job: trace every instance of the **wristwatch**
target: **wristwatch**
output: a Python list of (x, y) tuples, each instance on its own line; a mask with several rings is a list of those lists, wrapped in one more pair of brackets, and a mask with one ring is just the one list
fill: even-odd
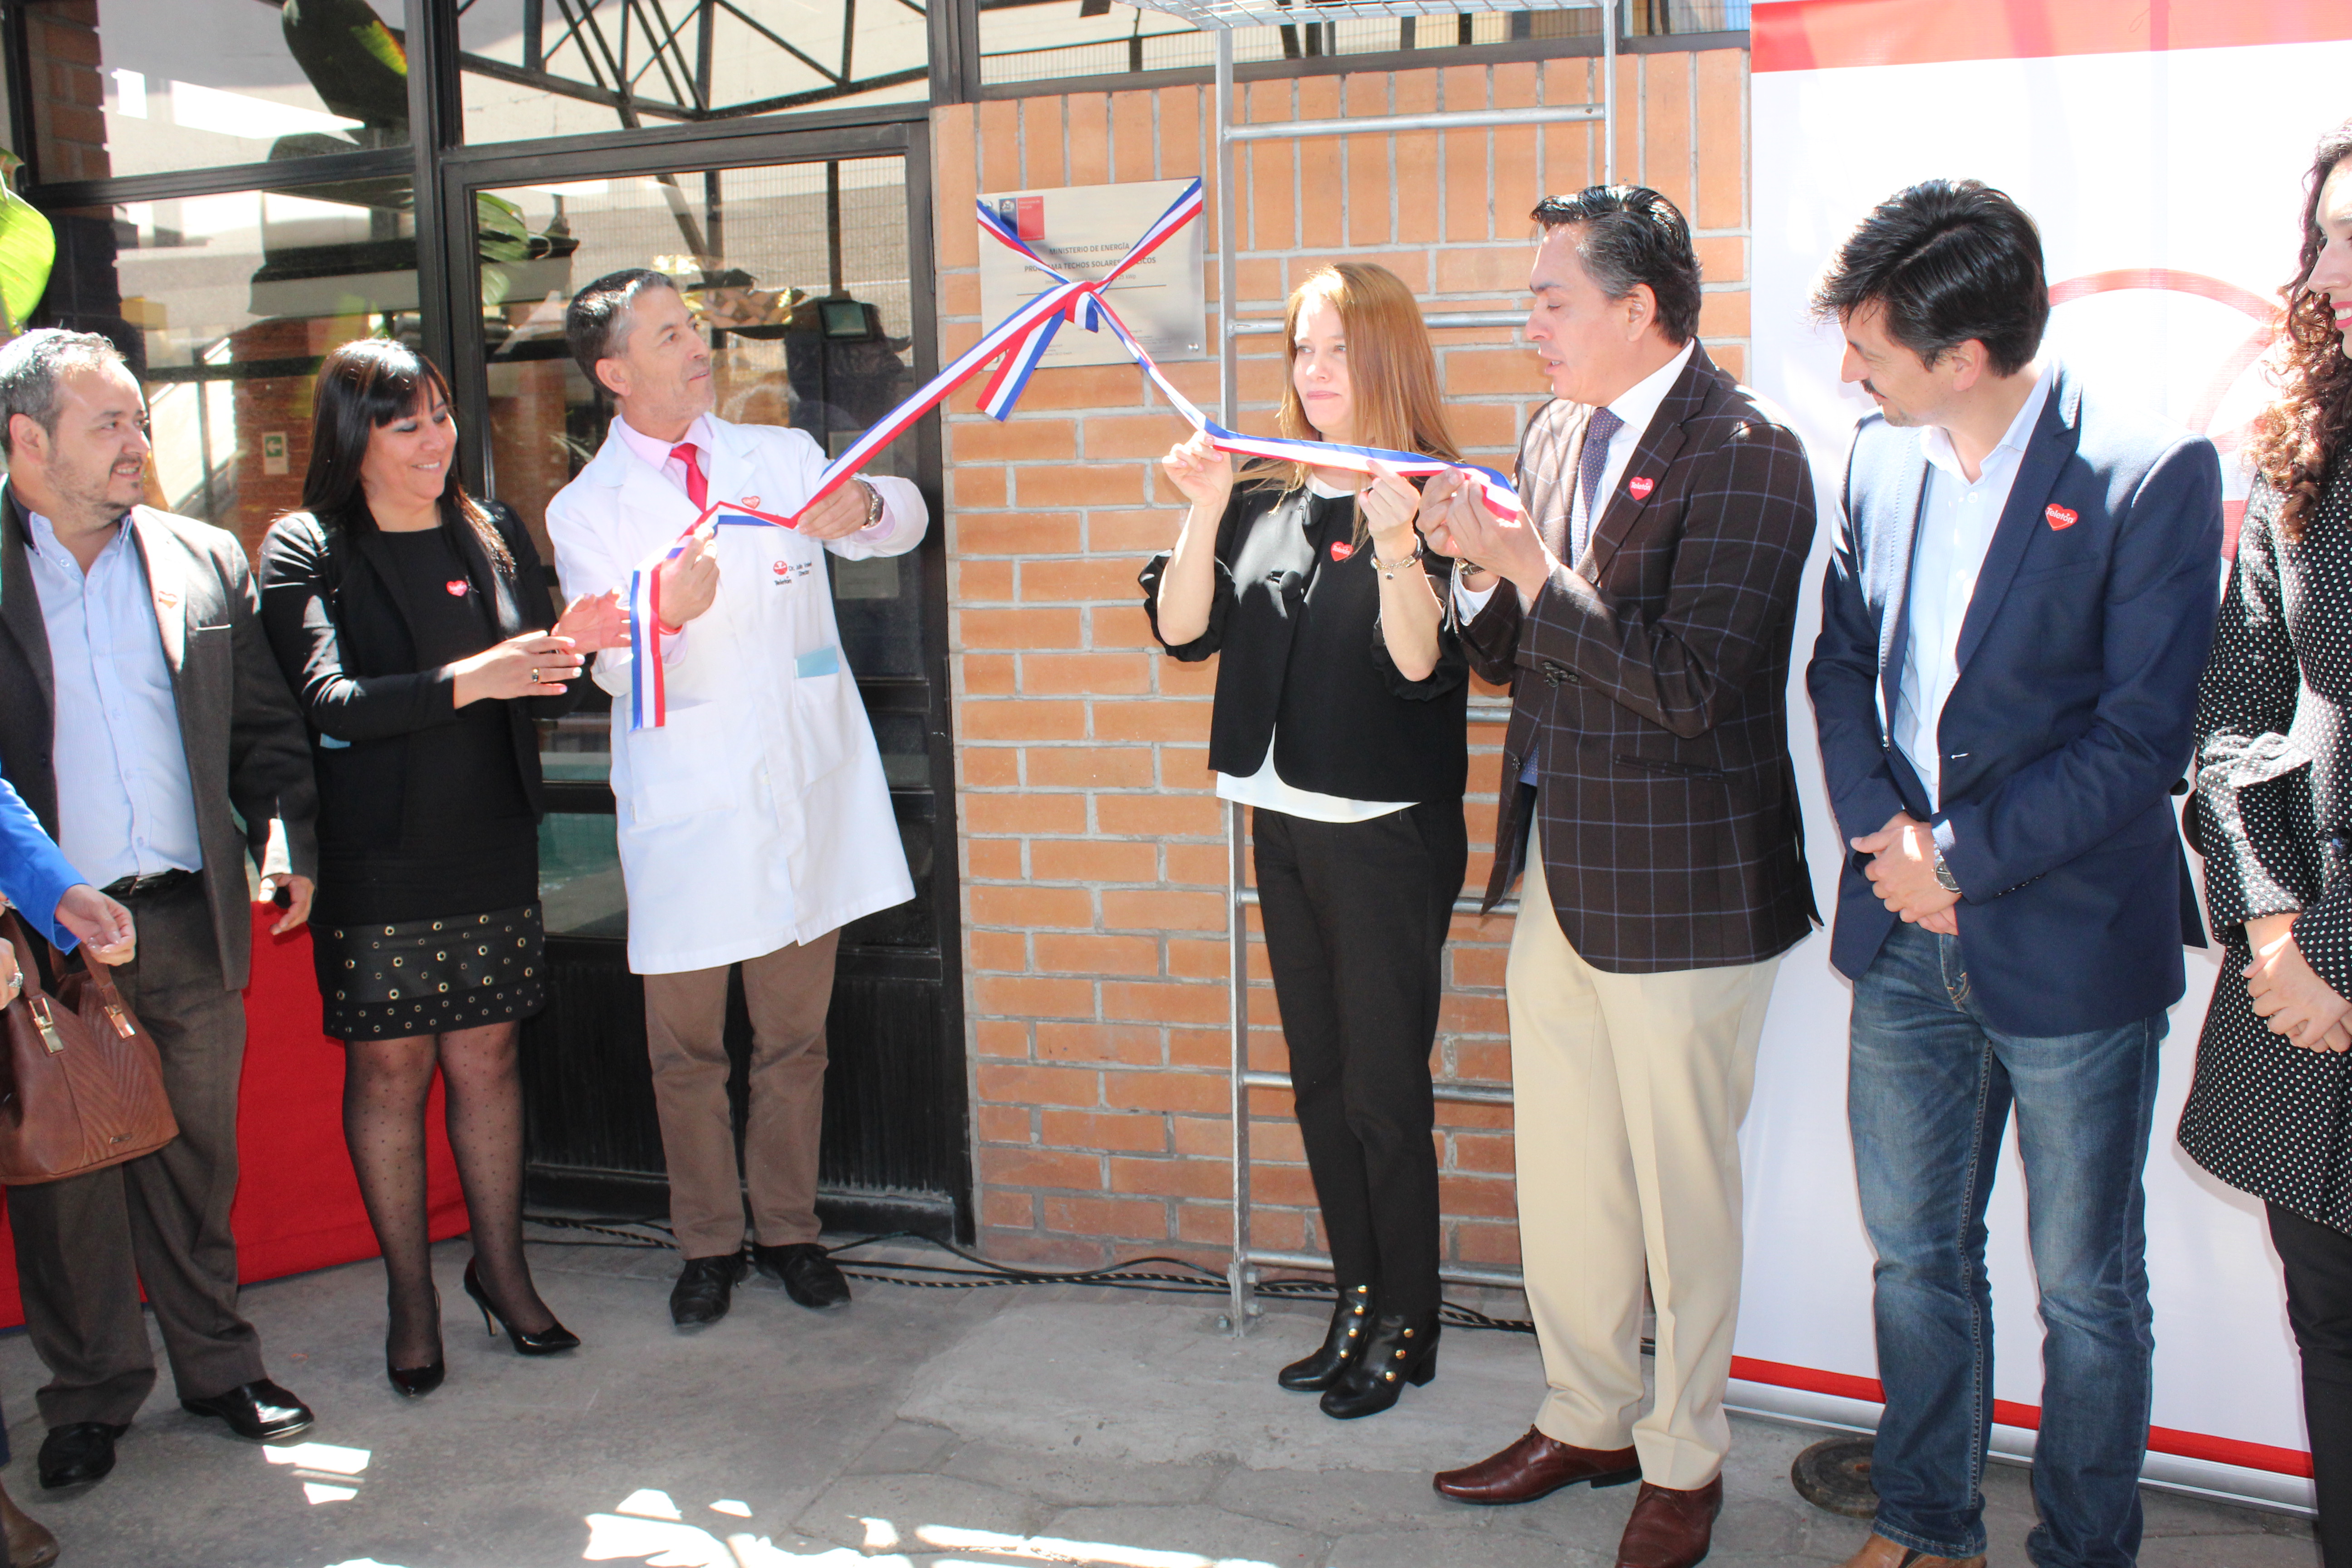
[(877, 487), (861, 479), (858, 482), (866, 490), (867, 499), (866, 514), (863, 528), (870, 530), (881, 521), (884, 514), (885, 503)]
[(1934, 873), (1938, 885), (1947, 890), (1958, 893), (1961, 890), (1956, 878), (1950, 869), (1940, 851), (1937, 848), (1934, 852)]

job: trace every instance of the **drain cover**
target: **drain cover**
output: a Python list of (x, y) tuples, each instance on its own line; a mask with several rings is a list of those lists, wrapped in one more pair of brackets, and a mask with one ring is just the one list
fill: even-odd
[(1856, 1519), (1874, 1518), (1879, 1502), (1870, 1479), (1873, 1440), (1865, 1436), (1827, 1439), (1803, 1449), (1791, 1465), (1790, 1479), (1795, 1490), (1808, 1502), (1829, 1512)]

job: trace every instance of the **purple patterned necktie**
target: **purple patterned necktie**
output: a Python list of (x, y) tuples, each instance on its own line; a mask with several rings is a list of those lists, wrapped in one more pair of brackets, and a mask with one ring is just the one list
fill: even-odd
[(1571, 567), (1582, 558), (1597, 521), (1595, 510), (1601, 479), (1608, 460), (1610, 444), (1615, 433), (1622, 427), (1623, 421), (1605, 405), (1593, 408), (1581, 445), (1579, 479), (1582, 504), (1581, 526), (1571, 531), (1574, 536), (1569, 563)]

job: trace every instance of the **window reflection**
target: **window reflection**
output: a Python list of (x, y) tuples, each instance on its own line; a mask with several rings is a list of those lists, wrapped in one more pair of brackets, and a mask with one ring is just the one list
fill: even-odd
[[(1210, 67), (1214, 60), (1214, 35), (1160, 11), (1102, 0), (980, 0), (982, 81), (991, 84)], [(1318, 21), (1311, 0), (1300, 0), (1297, 25), (1234, 28), (1234, 58), (1240, 63), (1400, 51), (1443, 49), (1527, 40), (1598, 37), (1601, 17), (1590, 0), (1576, 8), (1394, 17), (1367, 16)], [(1743, 29), (1748, 26), (1748, 0), (1621, 0), (1622, 31), (1629, 37)]]
[(601, 132), (654, 122), (699, 121), (809, 107), (922, 100), (928, 93), (928, 19), (919, 0), (622, 0), (550, 4), (545, 0), (470, 0), (459, 9), (467, 140), (477, 142)]
[(395, 182), (380, 188), (356, 184), (135, 203), (54, 214), (59, 249), (43, 310), (57, 324), (103, 333), (121, 347), (148, 395), (154, 436), (150, 502), (236, 531), (251, 554), (275, 517), (297, 507), (309, 449), (312, 379), (326, 351), (352, 338), (416, 331), (416, 247), (404, 187)]
[(26, 0), (26, 41), (41, 176), (48, 182), (125, 176), (403, 145), (408, 142), (407, 63), (402, 37), (402, 0)]
[(578, 814), (550, 812), (539, 826), (540, 887), (543, 922), (548, 935), (625, 937), (627, 931), (625, 890), (617, 851), (616, 819), (612, 814)]

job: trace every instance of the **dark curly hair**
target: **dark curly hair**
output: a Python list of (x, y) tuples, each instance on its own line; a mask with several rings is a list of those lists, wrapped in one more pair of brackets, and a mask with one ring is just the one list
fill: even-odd
[(2316, 217), (2327, 175), (2352, 153), (2352, 120), (2324, 134), (2316, 146), (2303, 211), (2303, 235), (2297, 272), (2280, 291), (2284, 305), (2279, 330), (2288, 347), (2273, 377), (2281, 395), (2257, 417), (2249, 451), (2253, 471), (2281, 495), (2276, 526), (2287, 539), (2297, 539), (2324, 487), (2328, 468), (2352, 423), (2352, 366), (2327, 297), (2305, 287), (2327, 239)]

